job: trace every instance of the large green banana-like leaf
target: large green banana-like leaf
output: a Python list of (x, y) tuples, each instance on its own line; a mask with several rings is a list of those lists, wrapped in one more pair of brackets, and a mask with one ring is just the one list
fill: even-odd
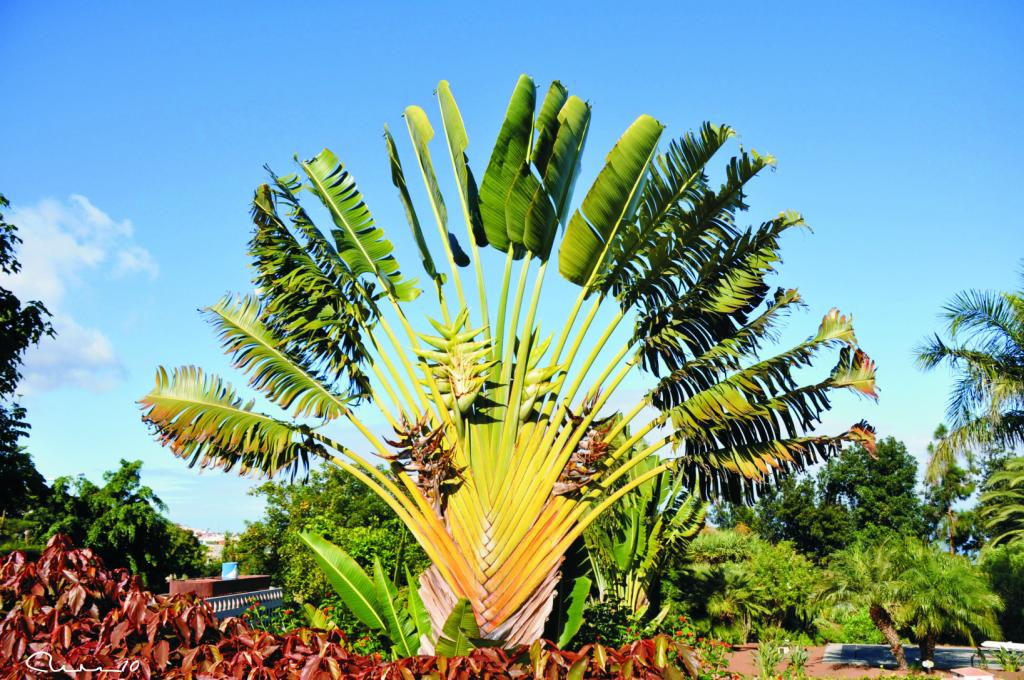
[(462, 598), (457, 603), (445, 622), (435, 648), (437, 656), (454, 657), (466, 656), (474, 647), (472, 640), (480, 638), (480, 632), (473, 611), (472, 603), (467, 598)]
[(682, 219), (685, 214), (685, 208), (694, 205), (707, 189), (706, 165), (734, 134), (732, 128), (705, 123), (701, 128), (699, 137), (689, 133), (671, 143), (666, 153), (659, 155), (651, 166), (651, 171), (635, 221), (622, 230), (620, 237), (614, 241), (609, 259), (613, 265), (600, 277), (602, 288), (618, 294), (629, 286), (645, 263), (641, 256), (650, 256), (671, 233), (666, 227), (666, 218)]
[(565, 649), (579, 630), (583, 622), (583, 611), (593, 584), (592, 580), (584, 575), (575, 580), (569, 596), (569, 605), (566, 611), (566, 620), (557, 642), (559, 648)]
[(397, 655), (404, 658), (416, 655), (419, 644), (416, 626), (410, 617), (409, 612), (400, 607), (397, 587), (386, 575), (378, 557), (374, 557), (373, 580), (378, 602), (391, 640)]
[(533, 128), (533, 118), (536, 101), (536, 89), (532, 80), (523, 74), (519, 79), (511, 97), (506, 114), (480, 187), (480, 208), (485, 234), (490, 245), (503, 252), (515, 244), (510, 240), (506, 212), (506, 205), (516, 179), (527, 163)]
[(284, 348), (285, 343), (260, 322), (261, 311), (259, 301), (253, 296), (226, 297), (207, 309), (217, 330), (226, 353), (232, 355), (235, 366), (250, 375), (250, 384), (285, 409), (293, 409), (293, 417), (310, 416), (332, 420), (341, 415), (347, 407), (342, 397), (330, 391), (302, 360), (288, 355)]
[(316, 157), (300, 163), (310, 183), (310, 187), (328, 210), (336, 227), (333, 231), (337, 251), (356, 275), (374, 275), (399, 300), (412, 300), (419, 294), (415, 280), (404, 279), (393, 255), (393, 246), (384, 236), (384, 232), (375, 226), (373, 218), (363, 199), (353, 177), (345, 169), (333, 152), (325, 148)]
[(551, 158), (557, 136), (560, 129), (559, 115), (569, 98), (568, 91), (560, 82), (554, 81), (549, 87), (536, 118), (534, 126), (536, 133), (536, 138), (531, 149), (530, 158), (540, 176), (544, 177), (547, 172), (547, 165)]
[(425, 238), (412, 202), (395, 142), (387, 125), (385, 125), (384, 132), (387, 151), (391, 166), (393, 183), (398, 190), (403, 207), (415, 241), (419, 250), (423, 266), (428, 276), (443, 283), (443, 276), (438, 273), (432, 255)]
[(431, 625), (430, 616), (416, 586), (416, 582), (409, 570), (407, 565), (403, 565), (408, 588), (407, 601), (407, 609), (421, 640), (425, 636), (429, 637), (431, 633)]
[(488, 242), (479, 208), (479, 190), (468, 162), (467, 152), (469, 141), (462, 118), (447, 81), (443, 80), (438, 84), (437, 93), (447, 140), (454, 167), (461, 199), (464, 203), (470, 219), (470, 230), (477, 246), (486, 246)]
[(314, 558), (332, 587), (349, 609), (362, 623), (375, 630), (388, 630), (383, 613), (384, 608), (378, 599), (377, 592), (370, 578), (356, 562), (343, 550), (320, 536), (306, 532), (300, 532), (299, 537), (311, 550)]
[(638, 118), (627, 130), (606, 157), (606, 163), (582, 203), (569, 222), (559, 254), (559, 271), (567, 280), (582, 286), (590, 285), (592, 275), (604, 260), (607, 247), (621, 225), (630, 220), (641, 197), (644, 184), (664, 126), (651, 117), (645, 115)]
[(253, 412), (253, 402), (244, 403), (230, 384), (215, 376), (207, 376), (197, 366), (175, 368), (171, 375), (162, 367), (157, 370), (155, 388), (141, 399), (144, 421), (155, 427), (162, 443), (170, 448), (175, 455), (188, 460), (190, 466), (217, 467), (230, 470), (237, 465), (243, 472), (258, 473), (270, 476), (290, 467), (294, 470), (298, 465), (307, 465), (312, 446), (301, 429), (263, 414)]
[[(577, 97), (573, 96), (567, 99), (557, 115), (557, 131), (549, 149), (538, 146), (535, 162), (544, 180), (533, 189), (523, 231), (523, 242), (526, 247), (543, 259), (547, 259), (559, 224), (565, 219), (580, 164), (590, 122), (590, 107)], [(545, 115), (547, 101), (540, 114)], [(542, 136), (548, 130), (543, 128), (541, 140), (545, 141)]]
[(547, 260), (559, 218), (567, 200), (576, 161), (581, 153), (589, 119), (589, 107), (576, 97), (567, 97), (567, 91), (558, 83), (554, 83), (549, 89), (536, 120), (537, 142), (531, 153), (530, 163), (525, 162), (516, 177), (506, 203), (506, 221), (510, 240), (525, 247), (543, 260)]
[(415, 154), (425, 181), (442, 236), (454, 264), (460, 267), (469, 266), (470, 258), (461, 247), (457, 238), (449, 229), (446, 205), (436, 176), (428, 146), (435, 134), (427, 116), (421, 107), (411, 106), (406, 109), (404, 114), (412, 141)]
[[(261, 301), (265, 314), (262, 321), (275, 335), (285, 338), (285, 350), (307, 363), (319, 366), (335, 381), (344, 375), (348, 378), (349, 392), (355, 399), (369, 396), (369, 380), (360, 367), (370, 360), (364, 342), (364, 330), (373, 327), (378, 313), (374, 299), (365, 293), (345, 263), (300, 206), (294, 192), (298, 186), (297, 179), (273, 177), (276, 189), (264, 184), (256, 190), (252, 214), (256, 229), (250, 244), (256, 274), (254, 282), (261, 292)], [(279, 201), (289, 208), (291, 222), (300, 236), (293, 234), (279, 215), (277, 208)]]

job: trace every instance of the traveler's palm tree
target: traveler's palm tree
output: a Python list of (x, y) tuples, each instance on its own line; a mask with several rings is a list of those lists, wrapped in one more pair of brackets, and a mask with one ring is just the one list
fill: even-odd
[(918, 349), (918, 362), (927, 371), (945, 363), (955, 372), (956, 378), (947, 409), (953, 428), (935, 448), (929, 462), (928, 475), (933, 481), (959, 457), (968, 455), (971, 449), (998, 446), (1010, 448), (1024, 444), (1024, 271), (1020, 290), (1011, 292), (967, 291), (956, 295), (945, 307), (942, 316), (947, 321), (948, 342), (937, 335)]
[[(790, 211), (748, 229), (736, 224), (748, 183), (774, 160), (745, 149), (725, 164), (724, 181), (715, 187), (706, 166), (735, 133), (728, 127), (707, 124), (659, 149), (664, 126), (648, 115), (635, 119), (612, 149), (578, 207), (571, 202), (590, 125), (591, 107), (556, 82), (539, 98), (531, 78), (518, 80), (483, 176), (469, 169), (467, 134), (447, 82), (437, 88), (446, 151), (454, 171), (457, 200), (444, 201), (430, 151), (434, 131), (421, 107), (408, 107), (404, 116), (438, 238), (431, 247), (394, 140), (385, 129), (391, 172), (427, 277), (426, 287), (409, 278), (347, 169), (328, 149), (298, 164), (298, 175), (274, 176), (254, 192), (252, 241), (256, 294), (222, 299), (207, 310), (226, 351), (254, 388), (289, 414), (265, 414), (223, 379), (192, 366), (158, 370), (155, 388), (143, 399), (144, 416), (168, 448), (191, 463), (271, 476), (323, 458), (354, 475), (394, 508), (434, 563), (420, 578), (420, 591), (436, 632), (460, 597), (470, 600), (482, 637), (521, 642), (540, 636), (567, 547), (624, 494), (671, 469), (697, 494), (752, 494), (757, 485), (839, 450), (844, 440), (871, 441), (873, 432), (863, 423), (835, 436), (814, 432), (834, 390), (850, 389), (874, 397), (874, 364), (857, 346), (850, 318), (832, 310), (805, 342), (779, 354), (762, 355), (781, 318), (801, 302), (797, 290), (769, 288), (782, 234), (805, 223)], [(810, 383), (799, 382), (820, 352), (839, 351), (834, 368)], [(382, 435), (369, 426), (356, 406), (368, 400), (393, 431)], [(422, 289), (432, 290), (437, 310), (427, 326), (417, 323)], [(339, 441), (330, 423), (350, 423), (362, 441)], [(555, 299), (544, 291), (552, 267), (565, 279)], [(454, 204), (467, 231), (461, 243), (447, 211)], [(651, 377), (640, 397), (627, 378), (638, 371)], [(308, 199), (330, 219), (328, 229), (315, 227)], [(650, 457), (658, 461), (643, 473), (618, 483)], [(541, 303), (558, 314), (545, 328), (540, 319)], [(610, 445), (628, 426), (633, 434), (618, 446)]]

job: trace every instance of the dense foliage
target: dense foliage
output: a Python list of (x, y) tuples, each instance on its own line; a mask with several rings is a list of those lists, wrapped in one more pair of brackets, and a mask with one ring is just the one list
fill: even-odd
[(31, 516), (45, 536), (64, 534), (77, 544), (87, 545), (102, 559), (113, 566), (127, 568), (141, 579), (143, 584), (155, 590), (163, 590), (168, 576), (199, 576), (209, 570), (204, 549), (194, 534), (170, 522), (165, 515), (167, 508), (151, 489), (141, 483), (141, 461), (122, 460), (119, 469), (104, 473), (102, 487), (83, 477), (62, 477), (55, 480), (44, 505)]
[(397, 572), (400, 584), (404, 586), (404, 566), (416, 575), (428, 566), (427, 558), (392, 509), (376, 496), (368, 493), (361, 482), (333, 467), (312, 470), (307, 480), (291, 483), (282, 481), (266, 482), (249, 492), (265, 499), (264, 514), (260, 520), (250, 523), (241, 534), (228, 537), (223, 554), (224, 560), (237, 561), (244, 573), (270, 575), (274, 583), (283, 587), (288, 597), (298, 604), (309, 602), (320, 605), (332, 592), (324, 576), (318, 569), (309, 548), (300, 540), (299, 533), (309, 531), (324, 537), (342, 548), (365, 569), (370, 569), (375, 558), (380, 560), (391, 574)]
[[(37, 301), (22, 301), (10, 290), (0, 287), (0, 516), (17, 516), (31, 508), (34, 502), (45, 493), (45, 480), (36, 470), (27, 451), (19, 445), (19, 440), (27, 434), (29, 427), (24, 409), (15, 400), (15, 391), (21, 378), (21, 367), (25, 351), (46, 336), (52, 336), (54, 332), (49, 320), (50, 314), (42, 303)], [(6, 275), (17, 274), (21, 268), (15, 251), (22, 240), (17, 236), (17, 227), (7, 222), (0, 211), (0, 273)], [(9, 208), (9, 201), (0, 193), (0, 210)]]
[(682, 678), (684, 671), (697, 674), (696, 657), (689, 646), (665, 636), (649, 640), (639, 640), (618, 650), (596, 644), (576, 652), (559, 651), (547, 642), (506, 650), (494, 648), (472, 650), (467, 656), (455, 658), (420, 656), (385, 664), (378, 656), (355, 653), (340, 630), (296, 629), (283, 636), (254, 629), (241, 618), (218, 621), (207, 604), (192, 596), (155, 596), (141, 588), (138, 580), (124, 570), (108, 570), (91, 550), (74, 549), (65, 536), (53, 537), (39, 560), (33, 563), (17, 552), (4, 557), (0, 574), (0, 678), (21, 678), (31, 669), (58, 667), (106, 669), (128, 679), (157, 677), (166, 679), (223, 678), (334, 680), (340, 677), (356, 679), (437, 677), (498, 679), (519, 677), (570, 678)]
[(1009, 545), (1003, 545), (986, 550), (981, 556), (981, 566), (988, 576), (994, 590), (1003, 601), (1003, 606), (998, 616), (998, 621), (1006, 640), (1024, 640), (1024, 541), (1019, 541)]
[(892, 533), (903, 535), (921, 535), (927, 531), (922, 503), (917, 491), (917, 463), (904, 444), (888, 436), (879, 442), (874, 453), (862, 447), (854, 447), (842, 456), (828, 462), (814, 474), (784, 480), (776, 489), (767, 490), (751, 509), (722, 503), (712, 519), (721, 526), (735, 526), (741, 522), (771, 542), (790, 541), (802, 553), (813, 556), (819, 561), (859, 540), (875, 540)]
[(689, 549), (686, 561), (678, 564), (671, 570), (668, 597), (677, 612), (688, 616), (702, 634), (736, 643), (745, 643), (753, 636), (762, 639), (775, 636), (775, 631), (783, 628), (798, 636), (814, 635), (813, 623), (817, 612), (813, 597), (820, 574), (809, 559), (801, 554), (789, 542), (771, 543), (751, 533), (724, 530), (705, 533), (695, 539)]

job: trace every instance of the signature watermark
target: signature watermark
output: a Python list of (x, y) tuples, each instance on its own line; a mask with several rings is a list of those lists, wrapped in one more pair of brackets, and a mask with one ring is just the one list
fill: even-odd
[(110, 674), (116, 675), (127, 672), (137, 671), (141, 665), (140, 660), (127, 660), (122, 662), (115, 668), (91, 667), (80, 665), (76, 667), (62, 664), (56, 664), (51, 654), (46, 651), (39, 651), (30, 655), (24, 662), (29, 669), (37, 673), (63, 673), (73, 676), (79, 673)]

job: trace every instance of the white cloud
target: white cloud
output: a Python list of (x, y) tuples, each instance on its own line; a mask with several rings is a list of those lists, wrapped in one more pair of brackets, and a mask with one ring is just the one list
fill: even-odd
[(69, 312), (75, 292), (102, 278), (120, 278), (137, 274), (147, 275), (151, 280), (158, 275), (158, 266), (150, 252), (134, 241), (134, 226), (130, 220), (115, 220), (84, 196), (75, 193), (65, 203), (48, 198), (32, 206), (18, 207), (8, 217), (8, 221), (16, 226), (23, 242), (17, 251), (22, 268), (18, 274), (3, 277), (2, 283), (24, 300), (41, 300), (54, 315), (53, 322), (58, 337), (45, 340), (25, 356), (24, 379), (18, 391), (29, 393), (69, 385), (96, 391), (107, 390), (120, 380), (124, 371), (113, 345), (101, 329), (82, 326)]
[(53, 324), (57, 332), (56, 338), (45, 340), (26, 354), (23, 379), (19, 386), (19, 392), (29, 394), (70, 385), (93, 391), (102, 391), (114, 387), (124, 375), (124, 369), (109, 339), (100, 330), (81, 326), (72, 317), (59, 313), (54, 315)]
[(139, 272), (148, 274), (151, 279), (156, 278), (159, 269), (151, 253), (141, 246), (131, 246), (117, 252), (117, 263), (113, 272), (115, 276), (120, 277)]

